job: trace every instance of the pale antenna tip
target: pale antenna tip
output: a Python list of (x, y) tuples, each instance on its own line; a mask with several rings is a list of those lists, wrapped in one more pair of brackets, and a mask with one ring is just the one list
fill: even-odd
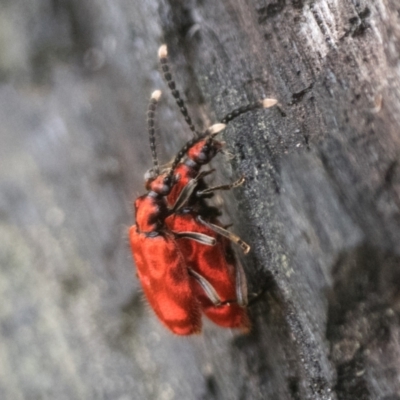
[(158, 57), (161, 59), (166, 58), (168, 55), (167, 45), (166, 44), (162, 44), (164, 45), (161, 45), (158, 51)]
[(157, 100), (155, 101), (159, 101), (160, 98), (162, 93), (161, 90), (156, 90), (151, 94), (151, 98)]
[(269, 108), (276, 105), (278, 103), (278, 99), (266, 98), (262, 100), (263, 109), (264, 108)]
[(220, 132), (224, 129), (225, 129), (226, 125), (227, 124), (220, 123), (219, 123), (212, 125), (208, 130), (212, 135), (216, 134)]
[(251, 249), (251, 247), (249, 245), (245, 244), (242, 246), (244, 254), (248, 254)]

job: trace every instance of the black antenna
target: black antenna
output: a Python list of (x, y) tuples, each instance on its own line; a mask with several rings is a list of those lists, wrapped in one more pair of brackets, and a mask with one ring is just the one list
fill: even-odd
[[(277, 104), (279, 102), (275, 99), (266, 98), (256, 102), (250, 103), (246, 106), (242, 106), (232, 111), (223, 118), (220, 122), (225, 125), (237, 117), (247, 112), (258, 109), (269, 108)], [(215, 134), (211, 134), (207, 141), (208, 146), (211, 143)]]
[(273, 107), (273, 106), (277, 104), (278, 102), (276, 99), (266, 98), (265, 99), (254, 102), (249, 104), (245, 106), (242, 106), (232, 111), (225, 116), (220, 122), (224, 124), (226, 124), (234, 119), (240, 115), (253, 110)]
[(175, 81), (173, 79), (170, 70), (168, 62), (168, 57), (167, 59), (168, 53), (167, 47), (164, 43), (158, 50), (158, 55), (163, 73), (165, 79), (168, 85), (171, 92), (175, 99), (177, 104), (189, 127), (193, 133), (197, 135), (202, 135), (196, 131), (194, 125), (182, 98), (181, 99), (180, 94), (176, 87)]
[(154, 167), (153, 171), (155, 175), (159, 175), (159, 166), (156, 149), (155, 126), (154, 128), (155, 122), (155, 113), (159, 100), (161, 96), (161, 90), (157, 90), (152, 93), (150, 102), (148, 108), (147, 117), (148, 129), (150, 145), (153, 163)]
[[(176, 156), (172, 164), (171, 169), (166, 179), (171, 179), (174, 170), (187, 151), (198, 142), (208, 136), (209, 136), (207, 143), (210, 143), (215, 135), (225, 128), (225, 125), (240, 115), (256, 109), (269, 108), (277, 104), (278, 100), (268, 98), (240, 107), (232, 111), (228, 114), (218, 123), (210, 127), (203, 133), (197, 132), (182, 98), (181, 98), (171, 74), (168, 62), (168, 53), (167, 44), (162, 44), (158, 51), (158, 55), (163, 73), (165, 79), (171, 92), (175, 99), (177, 104), (189, 127), (196, 136), (185, 144)], [(158, 162), (157, 164), (157, 172), (158, 170)]]

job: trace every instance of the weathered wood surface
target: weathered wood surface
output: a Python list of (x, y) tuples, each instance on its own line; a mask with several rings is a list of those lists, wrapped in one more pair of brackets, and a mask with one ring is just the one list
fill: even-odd
[[(0, 15), (0, 139), (0, 398), (8, 399), (400, 399), (400, 347), (399, 324), (400, 246), (400, 90), (400, 7), (396, 0), (364, 1), (306, 0), (143, 1), (31, 0), (3, 2)], [(151, 162), (145, 126), (146, 103), (153, 88), (165, 88), (157, 69), (156, 48), (166, 40), (174, 72), (197, 123), (206, 127), (232, 109), (263, 96), (279, 98), (280, 108), (250, 113), (231, 123), (223, 135), (234, 159), (220, 158), (218, 183), (245, 174), (247, 183), (225, 197), (225, 206), (237, 232), (253, 246), (245, 264), (253, 292), (264, 292), (250, 310), (254, 326), (251, 335), (243, 336), (207, 324), (203, 336), (177, 339), (163, 329), (142, 302), (126, 239), (126, 227), (133, 222), (131, 200), (143, 192), (142, 177)], [(190, 135), (166, 91), (160, 113), (160, 152), (167, 161)]]

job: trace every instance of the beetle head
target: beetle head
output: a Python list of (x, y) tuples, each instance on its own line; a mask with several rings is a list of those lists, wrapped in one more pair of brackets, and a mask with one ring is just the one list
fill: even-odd
[(221, 151), (223, 144), (217, 140), (211, 139), (202, 140), (189, 149), (187, 154), (190, 159), (199, 164), (206, 164), (210, 162), (214, 158), (217, 153)]

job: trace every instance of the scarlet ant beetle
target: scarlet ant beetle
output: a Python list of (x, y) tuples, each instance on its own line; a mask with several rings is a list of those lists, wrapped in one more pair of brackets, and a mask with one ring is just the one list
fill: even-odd
[[(156, 90), (152, 96), (148, 113), (148, 124), (154, 167), (150, 174), (145, 177), (147, 193), (136, 200), (135, 205), (136, 224), (129, 229), (129, 238), (135, 261), (138, 275), (148, 301), (159, 318), (173, 333), (180, 335), (187, 335), (200, 332), (201, 328), (201, 313), (198, 300), (193, 293), (193, 284), (186, 261), (177, 242), (178, 238), (185, 238), (199, 242), (204, 246), (211, 246), (215, 245), (215, 239), (200, 232), (186, 231), (174, 232), (166, 226), (165, 219), (172, 213), (178, 211), (190, 196), (194, 186), (190, 182), (183, 190), (172, 208), (168, 208), (166, 197), (175, 183), (173, 174), (176, 167), (188, 149), (197, 142), (198, 138), (188, 142), (176, 156), (169, 171), (160, 174), (156, 155), (154, 135), (154, 114), (161, 92)], [(203, 136), (207, 136), (224, 127), (220, 125), (209, 127)]]
[[(245, 275), (241, 265), (234, 255), (230, 242), (238, 243), (246, 254), (251, 248), (235, 235), (225, 229), (218, 219), (220, 212), (215, 207), (211, 207), (206, 203), (205, 198), (212, 197), (215, 190), (228, 190), (238, 186), (244, 182), (243, 178), (231, 184), (208, 188), (203, 179), (203, 177), (214, 171), (200, 172), (201, 167), (210, 162), (215, 155), (222, 150), (222, 143), (214, 140), (214, 134), (197, 143), (189, 149), (186, 160), (175, 169), (175, 177), (177, 181), (167, 198), (169, 203), (173, 204), (184, 188), (191, 181), (196, 180), (197, 184), (188, 200), (185, 208), (167, 218), (166, 223), (169, 228), (176, 231), (187, 230), (200, 232), (216, 239), (216, 245), (212, 247), (205, 246), (184, 239), (179, 241), (180, 247), (186, 261), (190, 267), (189, 271), (198, 283), (195, 287), (195, 293), (205, 315), (218, 325), (232, 328), (239, 327), (245, 330), (250, 326), (246, 311), (243, 307), (247, 304), (247, 287)], [(192, 131), (197, 134), (194, 126), (169, 70), (167, 58), (167, 48), (164, 44), (159, 50), (159, 57), (164, 76), (171, 91), (187, 123)], [(235, 110), (222, 119), (221, 123), (225, 124), (241, 114), (254, 109), (271, 107), (278, 102), (274, 99), (266, 99)]]

